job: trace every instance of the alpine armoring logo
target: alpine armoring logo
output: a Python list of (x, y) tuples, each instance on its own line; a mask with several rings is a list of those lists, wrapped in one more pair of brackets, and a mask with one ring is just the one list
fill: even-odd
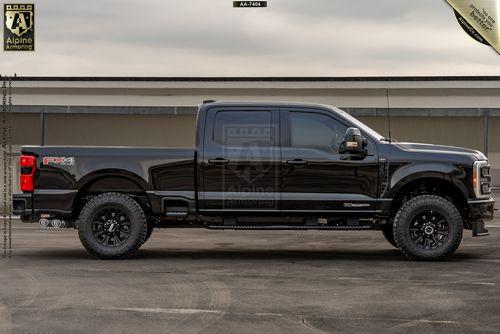
[(34, 51), (34, 27), (35, 23), (34, 4), (4, 4), (4, 51)]
[[(236, 164), (230, 164), (225, 167), (227, 172), (222, 174), (223, 176), (222, 183), (225, 190), (225, 195), (229, 195), (223, 203), (231, 207), (235, 207), (256, 205), (260, 207), (275, 208), (278, 203), (278, 198), (272, 198), (260, 196), (257, 194), (268, 194), (277, 193), (278, 169), (271, 162), (277, 160), (278, 151), (272, 149), (272, 141), (276, 134), (276, 130), (272, 125), (252, 124), (244, 123), (246, 124), (233, 124), (223, 126), (224, 146), (227, 155), (234, 155), (234, 152), (238, 152), (236, 161), (241, 162)], [(238, 199), (230, 198), (232, 194), (240, 194)]]

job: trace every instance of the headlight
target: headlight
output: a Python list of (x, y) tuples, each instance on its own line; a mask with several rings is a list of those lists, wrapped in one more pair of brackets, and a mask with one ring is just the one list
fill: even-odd
[(476, 198), (489, 197), (491, 192), (490, 187), (491, 178), (490, 173), (490, 167), (487, 161), (476, 161), (473, 165), (473, 185), (474, 191)]

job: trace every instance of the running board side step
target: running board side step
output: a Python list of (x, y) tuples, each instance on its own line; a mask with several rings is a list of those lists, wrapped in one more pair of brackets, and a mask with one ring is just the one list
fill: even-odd
[(374, 228), (374, 226), (339, 226), (317, 225), (222, 225), (224, 224), (210, 225), (205, 225), (206, 229), (220, 230), (369, 230)]
[(183, 212), (177, 211), (179, 212), (169, 211), (171, 212), (166, 212), (166, 217), (173, 218), (184, 218), (188, 217), (188, 212)]

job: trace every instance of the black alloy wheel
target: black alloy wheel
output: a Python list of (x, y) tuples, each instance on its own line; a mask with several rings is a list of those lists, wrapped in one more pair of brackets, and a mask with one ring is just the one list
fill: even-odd
[(130, 237), (131, 225), (130, 219), (126, 212), (117, 207), (106, 207), (98, 211), (97, 211), (92, 220), (92, 231), (96, 241), (105, 246), (117, 247), (121, 245)]
[(447, 239), (449, 234), (449, 228), (448, 223), (443, 215), (439, 212), (435, 210), (423, 210), (421, 213), (417, 214), (413, 222), (409, 225), (410, 237), (415, 244), (420, 247), (427, 250), (432, 249), (436, 249), (442, 246)]
[(445, 258), (454, 253), (459, 246), (461, 242), (463, 234), (463, 219), (454, 203), (444, 197), (433, 195), (419, 195), (408, 200), (403, 203), (394, 217), (393, 232), (395, 242), (402, 252), (408, 257), (412, 259), (425, 260), (437, 260)]
[(147, 220), (144, 211), (136, 200), (127, 195), (119, 193), (104, 193), (91, 198), (84, 206), (81, 211), (77, 223), (79, 237), (83, 245), (90, 254), (101, 259), (124, 259), (130, 257), (136, 253), (146, 239), (148, 228)]

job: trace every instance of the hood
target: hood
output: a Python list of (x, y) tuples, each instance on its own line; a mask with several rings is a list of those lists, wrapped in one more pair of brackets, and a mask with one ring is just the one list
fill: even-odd
[(456, 154), (473, 156), (477, 160), (487, 160), (486, 156), (482, 152), (475, 150), (466, 148), (450, 146), (429, 144), (419, 143), (397, 142), (396, 144), (402, 148), (409, 151), (419, 151), (440, 153), (449, 154)]

